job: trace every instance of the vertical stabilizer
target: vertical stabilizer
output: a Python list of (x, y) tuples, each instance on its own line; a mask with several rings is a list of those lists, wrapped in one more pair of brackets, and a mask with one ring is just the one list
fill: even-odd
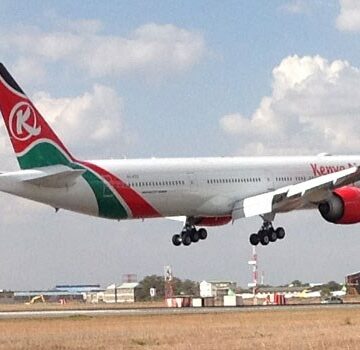
[(10, 74), (2, 63), (0, 63), (0, 110), (3, 116), (8, 133), (16, 155), (21, 169), (25, 169), (60, 164), (66, 165), (74, 160), (66, 148), (41, 115), (27, 96)]

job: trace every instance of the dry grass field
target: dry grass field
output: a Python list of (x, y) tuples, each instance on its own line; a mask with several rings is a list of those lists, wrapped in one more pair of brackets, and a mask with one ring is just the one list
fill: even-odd
[(37, 303), (29, 305), (21, 303), (5, 304), (0, 304), (0, 311), (23, 311), (46, 310), (95, 310), (100, 308), (103, 309), (122, 309), (145, 308), (161, 308), (166, 306), (164, 301), (158, 301), (154, 302), (147, 302), (125, 303), (116, 303), (118, 304), (110, 303), (109, 304), (103, 303), (95, 304), (79, 302), (70, 302), (64, 305), (55, 302), (43, 303)]
[(276, 349), (280, 350), (291, 349), (360, 349), (360, 308), (351, 309), (286, 310), (280, 310), (230, 313), (224, 314), (193, 314), (146, 316), (86, 317), (78, 316), (59, 319), (44, 319), (0, 320), (0, 349), (8, 350), (13, 349), (39, 350), (92, 349), (172, 349), (176, 350), (185, 349)]

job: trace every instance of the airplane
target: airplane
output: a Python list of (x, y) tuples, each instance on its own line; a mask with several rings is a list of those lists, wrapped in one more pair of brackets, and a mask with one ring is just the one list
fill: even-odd
[(205, 227), (224, 225), (242, 218), (258, 216), (263, 220), (258, 232), (250, 234), (249, 240), (252, 245), (265, 245), (283, 239), (285, 235), (284, 227), (273, 227), (275, 215), (295, 210), (317, 209), (326, 221), (336, 224), (354, 224), (360, 222), (360, 189), (357, 185), (360, 180), (360, 156), (335, 156), (324, 154), (313, 156), (185, 158), (157, 159), (79, 160), (71, 154), (4, 66), (0, 62), (0, 110), (21, 170), (0, 173), (0, 191), (45, 204), (58, 210), (63, 209), (98, 217), (119, 220), (156, 218), (160, 217), (183, 218), (183, 228), (180, 233), (172, 236), (174, 246), (186, 246), (208, 238)]

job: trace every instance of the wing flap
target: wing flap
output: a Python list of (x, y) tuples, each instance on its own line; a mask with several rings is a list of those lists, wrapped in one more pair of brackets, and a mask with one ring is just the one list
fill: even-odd
[(269, 192), (244, 199), (235, 203), (232, 213), (233, 220), (239, 219), (243, 217), (248, 217), (290, 210), (296, 207), (300, 207), (310, 203), (315, 204), (325, 200), (331, 190), (351, 184), (360, 180), (360, 167), (353, 167), (338, 172), (329, 174), (319, 177), (294, 185), (288, 186)]

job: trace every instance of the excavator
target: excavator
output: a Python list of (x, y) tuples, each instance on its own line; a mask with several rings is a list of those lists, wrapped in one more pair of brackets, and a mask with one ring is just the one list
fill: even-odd
[(43, 295), (36, 295), (38, 296), (34, 296), (30, 301), (31, 302), (27, 302), (26, 305), (31, 305), (39, 302), (46, 303), (45, 299), (44, 299)]

